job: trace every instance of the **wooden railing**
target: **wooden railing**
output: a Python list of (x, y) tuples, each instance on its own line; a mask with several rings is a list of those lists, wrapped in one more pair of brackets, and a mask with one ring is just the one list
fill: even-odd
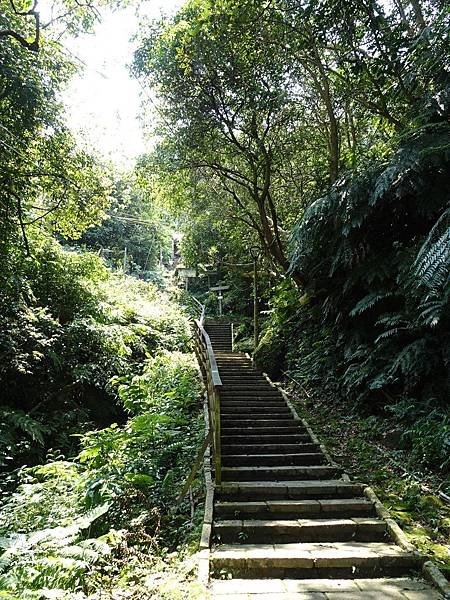
[(222, 382), (220, 376), (211, 342), (209, 336), (204, 327), (205, 319), (205, 306), (201, 304), (194, 298), (195, 301), (201, 310), (200, 318), (194, 321), (194, 345), (195, 351), (207, 390), (208, 402), (209, 428), (211, 436), (213, 454), (215, 477), (215, 485), (221, 486), (221, 448), (220, 397), (222, 386)]

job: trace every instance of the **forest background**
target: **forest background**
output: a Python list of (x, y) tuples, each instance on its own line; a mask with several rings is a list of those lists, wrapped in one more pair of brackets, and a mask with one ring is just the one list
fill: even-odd
[[(0, 515), (1, 541), (0, 592), (5, 598), (84, 597), (99, 589), (123, 588), (131, 598), (143, 593), (138, 580), (171, 598), (181, 595), (193, 568), (184, 558), (194, 546), (202, 499), (200, 483), (192, 507), (187, 500), (175, 514), (173, 489), (192, 460), (202, 436), (200, 386), (190, 347), (191, 302), (167, 276), (173, 233), (182, 232), (181, 257), (184, 265), (215, 276), (230, 286), (224, 300), (226, 314), (236, 323), (237, 347), (250, 352), (271, 377), (291, 380), (305, 414), (327, 435), (333, 453), (357, 472), (373, 470), (388, 503), (419, 545), (443, 563), (448, 562), (449, 512), (444, 499), (450, 495), (449, 333), (450, 307), (449, 112), (448, 7), (438, 0), (380, 3), (366, 0), (307, 2), (295, 0), (190, 0), (171, 17), (142, 21), (135, 33), (136, 50), (129, 69), (142, 88), (142, 122), (153, 141), (130, 170), (118, 169), (70, 131), (61, 97), (79, 67), (64, 45), (65, 38), (94, 30), (102, 4), (119, 10), (122, 3), (58, 1), (48, 22), (41, 17), (38, 3), (2, 1), (0, 17), (0, 342), (2, 487), (6, 501)], [(257, 246), (262, 334), (258, 348), (252, 346), (251, 248)], [(191, 290), (215, 314), (218, 302), (203, 277), (195, 281)]]

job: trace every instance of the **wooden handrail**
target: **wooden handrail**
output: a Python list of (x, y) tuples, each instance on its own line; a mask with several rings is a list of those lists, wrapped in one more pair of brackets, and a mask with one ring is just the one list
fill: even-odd
[(192, 298), (195, 302), (200, 308), (201, 310), (201, 314), (199, 320), (203, 326), (205, 319), (206, 308), (204, 304), (200, 303), (198, 299), (192, 296)]
[(221, 413), (220, 402), (222, 383), (210, 338), (204, 327), (205, 317), (205, 306), (200, 303), (194, 297), (194, 299), (201, 308), (201, 314), (199, 319), (194, 321), (194, 331), (195, 351), (202, 373), (206, 387), (208, 399), (208, 405), (209, 427), (211, 434), (215, 475), (215, 482), (217, 486), (221, 486), (221, 428), (220, 417)]

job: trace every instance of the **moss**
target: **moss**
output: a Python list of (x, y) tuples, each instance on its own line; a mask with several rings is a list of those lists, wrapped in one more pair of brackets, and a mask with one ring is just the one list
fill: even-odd
[(282, 374), (283, 369), (285, 365), (285, 358), (287, 350), (286, 342), (283, 336), (274, 328), (270, 327), (266, 331), (260, 341), (258, 346), (253, 355), (256, 365), (274, 379), (279, 379)]
[(348, 404), (335, 402), (333, 398), (321, 397), (308, 391), (295, 389), (291, 392), (300, 415), (307, 419), (336, 462), (342, 465), (352, 478), (372, 486), (380, 499), (405, 532), (411, 542), (439, 566), (448, 576), (450, 572), (450, 506), (442, 500), (434, 490), (441, 489), (448, 489), (450, 482), (441, 474), (423, 470), (412, 455), (406, 451), (383, 445), (384, 434), (393, 424), (372, 416), (368, 418), (362, 416)]

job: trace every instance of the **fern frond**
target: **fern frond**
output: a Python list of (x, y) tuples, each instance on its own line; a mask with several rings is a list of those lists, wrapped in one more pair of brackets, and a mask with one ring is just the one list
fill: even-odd
[(388, 372), (393, 375), (399, 370), (403, 375), (407, 376), (417, 371), (421, 368), (424, 357), (427, 353), (426, 351), (427, 347), (427, 339), (421, 338), (409, 344), (403, 348), (394, 360)]
[(381, 292), (374, 292), (367, 295), (360, 300), (348, 314), (352, 317), (358, 316), (370, 309), (374, 306), (380, 301), (393, 296), (393, 293)]
[(377, 344), (381, 341), (400, 334), (401, 333), (402, 333), (408, 329), (408, 327), (395, 327), (388, 330), (387, 330), (381, 334), (375, 339), (374, 343)]
[(48, 428), (44, 425), (31, 417), (23, 411), (10, 409), (9, 407), (0, 407), (0, 416), (4, 418), (11, 426), (27, 434), (36, 442), (41, 445), (44, 445), (44, 434), (48, 433)]
[(433, 298), (434, 299), (428, 299), (420, 305), (421, 311), (418, 318), (423, 324), (431, 327), (435, 327), (440, 321), (443, 313), (447, 305), (448, 300), (445, 298), (441, 298), (437, 299)]
[(450, 273), (450, 209), (447, 209), (441, 216), (435, 224), (421, 247), (413, 264), (413, 272), (418, 286), (424, 285), (434, 293), (438, 294), (446, 284), (448, 284)]

